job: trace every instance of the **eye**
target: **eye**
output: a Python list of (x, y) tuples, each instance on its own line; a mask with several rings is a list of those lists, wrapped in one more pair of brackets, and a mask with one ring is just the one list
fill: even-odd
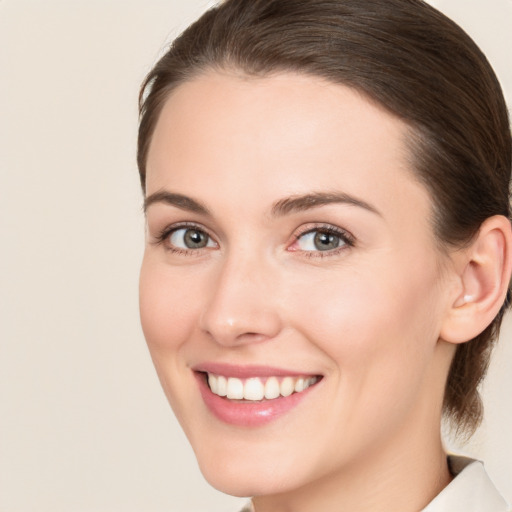
[(192, 227), (176, 228), (168, 234), (168, 242), (171, 247), (175, 249), (189, 250), (200, 249), (210, 247), (216, 247), (216, 245), (207, 233), (198, 228)]
[(291, 251), (318, 252), (327, 252), (342, 249), (347, 246), (353, 246), (353, 241), (350, 235), (347, 233), (331, 226), (311, 229), (297, 236), (296, 240), (290, 248)]

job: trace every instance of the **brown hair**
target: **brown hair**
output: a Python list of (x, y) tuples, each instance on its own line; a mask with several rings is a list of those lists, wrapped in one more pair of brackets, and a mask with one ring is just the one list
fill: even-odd
[[(434, 207), (434, 230), (443, 247), (458, 247), (470, 241), (486, 218), (497, 214), (509, 217), (509, 188), (512, 148), (509, 120), (502, 92), (494, 72), (483, 54), (467, 34), (453, 22), (421, 0), (228, 0), (206, 13), (179, 37), (146, 77), (141, 89), (138, 160), (141, 182), (144, 190), (147, 155), (154, 129), (164, 102), (174, 88), (209, 69), (238, 69), (250, 76), (262, 76), (281, 71), (295, 71), (324, 78), (357, 89), (411, 126), (410, 145), (414, 172), (430, 192)], [(482, 406), (477, 387), (486, 373), (491, 349), (497, 337), (503, 314), (509, 298), (492, 323), (477, 338), (458, 346), (448, 377), (444, 400), (444, 411), (459, 433), (471, 434), (482, 419)]]

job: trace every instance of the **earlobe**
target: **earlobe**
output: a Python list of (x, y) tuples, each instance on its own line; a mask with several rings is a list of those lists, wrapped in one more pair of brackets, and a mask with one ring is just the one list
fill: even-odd
[(461, 291), (449, 307), (449, 311), (444, 319), (440, 336), (445, 341), (458, 344), (468, 341), (480, 334), (492, 321), (498, 313), (505, 299), (509, 284), (512, 267), (512, 232), (510, 222), (505, 216), (493, 216), (485, 220), (470, 246), (460, 253), (461, 260), (457, 266), (461, 285)]

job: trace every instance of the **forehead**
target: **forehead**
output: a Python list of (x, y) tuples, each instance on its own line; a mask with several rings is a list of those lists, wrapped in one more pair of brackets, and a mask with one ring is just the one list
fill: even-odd
[[(290, 148), (296, 154), (299, 145), (305, 152), (319, 148), (325, 152), (330, 144), (350, 144), (361, 134), (374, 145), (378, 143), (381, 149), (403, 151), (403, 139), (408, 129), (406, 124), (354, 89), (327, 81), (319, 77), (295, 73), (284, 73), (263, 77), (248, 77), (239, 73), (210, 71), (178, 86), (165, 102), (157, 124), (150, 149), (150, 155), (158, 143), (178, 145), (183, 149), (192, 141), (202, 138), (204, 143), (210, 141), (212, 145), (228, 137), (236, 138), (238, 143), (247, 142), (252, 154), (264, 145), (267, 153), (271, 146), (270, 138), (279, 146), (279, 155)], [(395, 143), (391, 148), (388, 143), (392, 138)], [(364, 141), (359, 139), (362, 150)], [(381, 151), (384, 158), (388, 151)], [(248, 139), (249, 133), (254, 138)]]
[(333, 189), (361, 197), (383, 209), (406, 195), (422, 201), (426, 215), (431, 206), (426, 189), (414, 178), (406, 146), (409, 128), (405, 123), (353, 89), (315, 77), (292, 73), (284, 73), (262, 78), (247, 77), (226, 72), (209, 72), (179, 86), (166, 101), (156, 127), (148, 155), (147, 194), (163, 188), (179, 189), (180, 193), (195, 195), (199, 190), (214, 201), (228, 192), (245, 206), (253, 199), (260, 203), (266, 198), (277, 200), (286, 195)]

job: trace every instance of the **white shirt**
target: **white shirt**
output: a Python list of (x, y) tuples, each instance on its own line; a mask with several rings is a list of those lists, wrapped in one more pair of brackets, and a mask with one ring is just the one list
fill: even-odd
[(449, 464), (451, 472), (455, 477), (449, 485), (428, 505), (421, 512), (511, 512), (510, 507), (491, 481), (484, 468), (483, 463), (466, 457), (448, 456)]
[[(454, 477), (451, 483), (428, 505), (421, 512), (512, 512), (510, 507), (491, 481), (484, 468), (482, 462), (459, 456), (448, 456), (450, 470)], [(241, 512), (255, 512), (252, 504), (248, 503)]]

